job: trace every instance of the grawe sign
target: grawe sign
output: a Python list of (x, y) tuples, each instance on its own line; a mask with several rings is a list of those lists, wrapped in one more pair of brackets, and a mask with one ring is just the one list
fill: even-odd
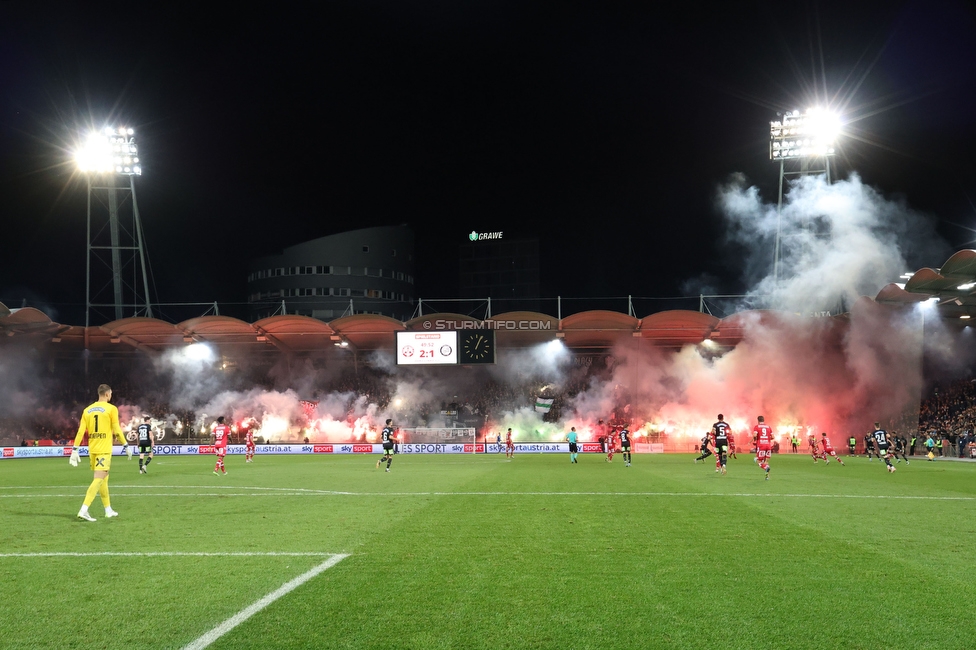
[(492, 240), (503, 239), (503, 231), (491, 232), (487, 232), (479, 233), (473, 230), (468, 236), (469, 241), (475, 242), (476, 241)]

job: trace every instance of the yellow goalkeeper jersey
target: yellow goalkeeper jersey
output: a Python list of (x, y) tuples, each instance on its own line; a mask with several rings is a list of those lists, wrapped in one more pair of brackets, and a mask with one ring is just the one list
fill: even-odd
[(119, 421), (118, 411), (115, 406), (107, 402), (98, 401), (92, 404), (84, 410), (74, 443), (76, 447), (80, 444), (86, 431), (88, 432), (88, 439), (89, 455), (112, 454), (113, 434), (118, 437), (123, 445), (126, 443)]

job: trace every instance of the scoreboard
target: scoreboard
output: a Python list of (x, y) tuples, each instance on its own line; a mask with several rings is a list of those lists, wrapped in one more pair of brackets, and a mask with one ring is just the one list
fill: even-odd
[(494, 345), (494, 332), (490, 330), (445, 330), (433, 332), (414, 332), (402, 331), (396, 332), (396, 361), (398, 365), (457, 365), (490, 364), (495, 362)]
[(458, 361), (457, 330), (433, 332), (396, 332), (397, 365), (456, 365)]

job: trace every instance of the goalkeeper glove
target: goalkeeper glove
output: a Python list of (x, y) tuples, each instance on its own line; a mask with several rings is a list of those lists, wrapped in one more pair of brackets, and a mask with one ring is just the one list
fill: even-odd
[(123, 449), (122, 450), (127, 456), (129, 460), (131, 460), (133, 453), (132, 448), (127, 445), (123, 445)]
[(74, 467), (78, 466), (80, 461), (78, 449), (74, 448), (71, 453), (69, 460), (69, 464)]

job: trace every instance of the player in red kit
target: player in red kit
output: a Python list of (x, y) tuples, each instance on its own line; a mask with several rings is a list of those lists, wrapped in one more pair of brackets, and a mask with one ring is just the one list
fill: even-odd
[(839, 464), (844, 465), (843, 461), (838, 457), (830, 441), (827, 436), (826, 432), (822, 432), (821, 446), (822, 450), (820, 457), (824, 460), (825, 464), (829, 464), (828, 456), (833, 457)]
[(253, 459), (255, 451), (255, 447), (253, 435), (253, 431), (249, 428), (247, 428), (245, 434), (246, 460), (247, 463), (253, 462)]
[(756, 461), (765, 473), (765, 480), (769, 479), (770, 468), (769, 463), (773, 441), (773, 435), (771, 427), (764, 423), (764, 416), (757, 416), (758, 423), (754, 428), (753, 432), (756, 443), (757, 451)]
[(508, 428), (506, 435), (506, 458), (513, 459), (515, 450), (512, 435), (512, 429)]
[(606, 439), (607, 449), (607, 462), (611, 462), (616, 449), (616, 430), (611, 428), (608, 432)]
[(218, 470), (225, 476), (227, 473), (224, 466), (224, 457), (227, 451), (227, 445), (231, 430), (229, 425), (224, 424), (224, 416), (219, 416), (213, 430), (215, 454), (218, 456), (213, 474), (218, 475)]
[(813, 458), (815, 465), (819, 459), (824, 459), (826, 463), (826, 455), (822, 453), (820, 449), (819, 444), (815, 436), (810, 435), (809, 439), (809, 443), (811, 455)]

